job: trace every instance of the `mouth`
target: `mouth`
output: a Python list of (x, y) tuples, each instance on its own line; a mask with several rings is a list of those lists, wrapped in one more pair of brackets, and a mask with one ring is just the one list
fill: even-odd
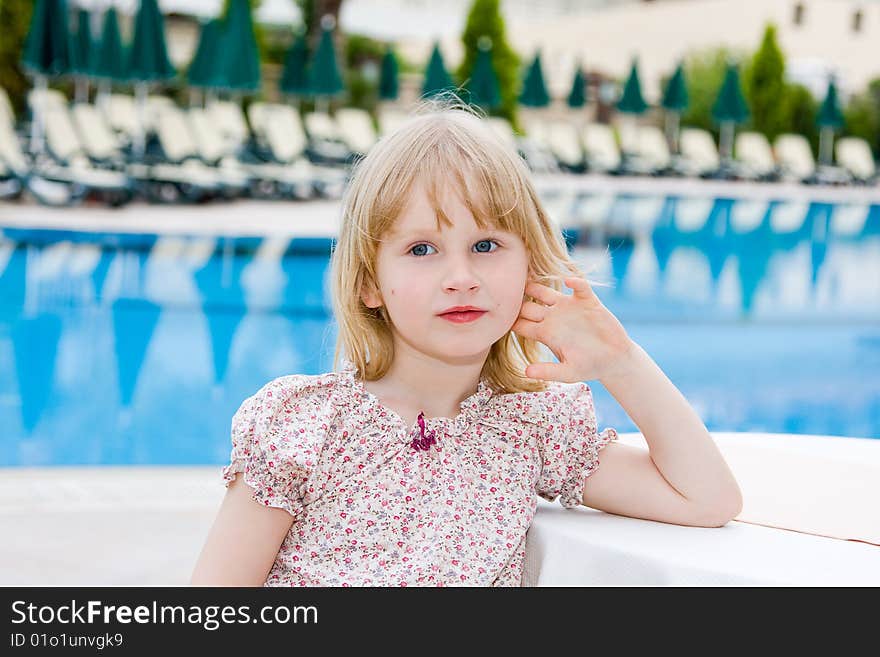
[(448, 321), (455, 323), (468, 323), (476, 320), (486, 314), (486, 311), (466, 310), (468, 311), (454, 311), (441, 314), (440, 317)]

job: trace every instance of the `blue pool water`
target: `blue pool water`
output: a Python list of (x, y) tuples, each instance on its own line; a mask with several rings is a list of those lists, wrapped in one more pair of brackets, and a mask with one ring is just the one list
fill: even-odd
[[(0, 238), (0, 466), (91, 464), (222, 464), (229, 457), (229, 421), (241, 402), (273, 377), (296, 372), (313, 373), (331, 370), (335, 336), (326, 284), (330, 239), (222, 238), (90, 234), (6, 228)], [(574, 257), (585, 266), (597, 266), (590, 279), (612, 283), (595, 291), (694, 406), (711, 431), (754, 431), (880, 437), (880, 206), (866, 206), (853, 222), (853, 210), (820, 203), (807, 204), (790, 228), (778, 220), (795, 211), (781, 203), (746, 210), (755, 216), (747, 222), (734, 202), (716, 198), (705, 209), (704, 221), (688, 224), (695, 209), (676, 198), (662, 200), (648, 224), (633, 221), (645, 199), (620, 197), (608, 209), (602, 229), (567, 231)], [(598, 381), (592, 383), (600, 426), (631, 432), (637, 428)]]

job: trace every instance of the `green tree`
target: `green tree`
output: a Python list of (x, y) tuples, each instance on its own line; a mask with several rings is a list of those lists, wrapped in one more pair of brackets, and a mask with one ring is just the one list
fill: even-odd
[(498, 81), (501, 100), (499, 108), (490, 113), (506, 118), (519, 131), (517, 112), (517, 102), (519, 91), (520, 58), (507, 41), (505, 31), (505, 24), (499, 8), (499, 0), (474, 0), (468, 15), (462, 39), (464, 47), (464, 58), (456, 73), (457, 82), (460, 86), (471, 75), (477, 57), (479, 37), (486, 35), (491, 39), (493, 68)]
[(854, 94), (844, 110), (845, 126), (843, 134), (847, 136), (861, 137), (869, 143), (875, 158), (880, 158), (880, 77), (870, 81), (867, 88), (862, 92)]
[(374, 112), (378, 101), (378, 75), (382, 58), (387, 47), (385, 43), (364, 35), (348, 34), (346, 38), (346, 47), (343, 74), (348, 92), (348, 105)]
[(802, 135), (806, 137), (810, 143), (814, 155), (818, 153), (819, 131), (816, 123), (816, 119), (820, 103), (807, 88), (799, 84), (787, 84), (781, 103), (783, 107), (784, 125), (782, 132), (788, 132)]
[(789, 130), (787, 124), (789, 118), (786, 114), (786, 104), (780, 100), (787, 95), (785, 79), (785, 58), (777, 42), (776, 27), (769, 23), (765, 29), (761, 45), (746, 65), (743, 72), (743, 88), (751, 113), (750, 126), (758, 132), (762, 133), (771, 141), (779, 134)]
[(0, 5), (0, 23), (3, 27), (0, 42), (0, 87), (6, 91), (17, 115), (21, 117), (25, 109), (27, 92), (31, 85), (21, 66), (21, 56), (29, 28), (33, 7), (33, 0), (1, 0)]

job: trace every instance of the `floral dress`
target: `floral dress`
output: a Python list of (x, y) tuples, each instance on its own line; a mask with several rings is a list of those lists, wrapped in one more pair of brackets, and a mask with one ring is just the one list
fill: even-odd
[(420, 434), (364, 387), (354, 364), (344, 359), (342, 371), (313, 375), (290, 375), (277, 378), (246, 399), (233, 417), (231, 462), (221, 472), (227, 487), (240, 471), (258, 503), (286, 510), (294, 519), (263, 586), (520, 586), (523, 573), (526, 535), (537, 508), (536, 494), (569, 508), (580, 505), (585, 482), (599, 465), (598, 451), (618, 435), (611, 427), (598, 434), (591, 391), (587, 383), (550, 383), (547, 391), (495, 394), (483, 378), (476, 392), (462, 402), (457, 417), (424, 418), (426, 434), (435, 433), (435, 442), (426, 449), (415, 449), (411, 441)]

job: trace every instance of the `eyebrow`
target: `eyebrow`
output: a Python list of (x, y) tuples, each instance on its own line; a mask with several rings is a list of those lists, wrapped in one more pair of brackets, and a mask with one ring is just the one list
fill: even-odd
[[(405, 237), (429, 234), (434, 235), (439, 235), (442, 231), (432, 228), (421, 227), (417, 228), (411, 228), (403, 230), (393, 229), (388, 234), (393, 238), (401, 238)], [(474, 231), (480, 233), (488, 233), (492, 232), (497, 233), (505, 232), (502, 228), (495, 226), (488, 226), (485, 228), (478, 228)]]

